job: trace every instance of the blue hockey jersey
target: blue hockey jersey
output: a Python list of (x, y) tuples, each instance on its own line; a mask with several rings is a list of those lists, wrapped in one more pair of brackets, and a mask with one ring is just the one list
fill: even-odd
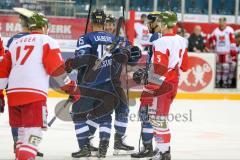
[[(75, 57), (79, 57), (83, 55), (89, 55), (94, 56), (99, 59), (101, 59), (101, 63), (98, 68), (100, 68), (95, 73), (90, 76), (95, 76), (95, 77), (94, 81), (89, 82), (83, 82), (83, 77), (86, 72), (86, 71), (90, 69), (89, 66), (83, 66), (79, 69), (78, 76), (78, 84), (83, 85), (93, 86), (108, 82), (112, 80), (121, 70), (121, 64), (117, 62), (113, 59), (112, 53), (110, 53), (108, 49), (109, 45), (111, 45), (116, 37), (112, 34), (102, 31), (97, 31), (99, 32), (95, 32), (87, 33), (87, 34), (80, 37), (77, 43), (77, 47), (75, 53)], [(122, 47), (128, 47), (129, 43), (123, 41), (123, 38), (119, 38), (117, 44), (120, 44), (124, 46)]]

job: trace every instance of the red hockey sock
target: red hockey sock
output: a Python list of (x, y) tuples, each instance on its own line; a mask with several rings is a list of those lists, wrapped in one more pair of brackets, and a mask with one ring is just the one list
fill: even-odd
[(171, 135), (169, 129), (164, 130), (160, 129), (158, 129), (154, 131), (155, 138), (157, 149), (158, 147), (159, 151), (163, 153), (169, 150), (170, 145)]
[(19, 154), (19, 150), (22, 144), (22, 142), (21, 141), (17, 141), (16, 144), (15, 157), (17, 158)]
[(35, 159), (37, 153), (37, 149), (34, 147), (27, 145), (21, 145), (21, 146), (18, 153), (18, 160), (31, 160)]

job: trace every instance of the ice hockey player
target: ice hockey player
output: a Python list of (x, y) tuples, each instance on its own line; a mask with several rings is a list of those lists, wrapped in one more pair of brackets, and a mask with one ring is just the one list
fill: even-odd
[[(26, 160), (35, 159), (38, 150), (38, 146), (42, 139), (42, 129), (47, 127), (47, 109), (46, 104), (49, 81), (49, 76), (54, 77), (59, 83), (60, 88), (68, 93), (74, 94), (75, 91), (78, 92), (76, 85), (67, 75), (64, 70), (64, 62), (61, 56), (59, 47), (56, 41), (47, 35), (45, 35), (47, 27), (47, 23), (46, 17), (39, 13), (34, 13), (33, 15), (29, 15), (28, 20), (28, 29), (30, 30), (30, 34), (24, 36), (13, 41), (9, 47), (7, 52), (0, 63), (0, 79), (1, 83), (0, 87), (1, 95), (3, 90), (8, 85), (6, 92), (7, 92), (9, 116), (9, 122), (11, 127), (18, 128), (18, 139), (16, 149), (16, 159), (21, 160)], [(0, 98), (3, 104), (4, 99)]]
[[(10, 38), (7, 43), (5, 51), (7, 52), (9, 47), (12, 43), (13, 41), (22, 37), (29, 34), (30, 32), (30, 30), (28, 28), (28, 17), (34, 13), (34, 12), (24, 8), (13, 8), (13, 10), (19, 14), (20, 23), (22, 28), (22, 32), (18, 33)], [(16, 144), (18, 137), (18, 128), (11, 128), (12, 135), (14, 143), (14, 154), (16, 149)], [(42, 157), (43, 157), (43, 153), (39, 152), (37, 152), (37, 156)], [(46, 20), (48, 19), (43, 19)]]
[(116, 24), (116, 18), (113, 16), (109, 14), (108, 16), (107, 14), (106, 21), (104, 28), (105, 31), (112, 34), (115, 34)]
[[(152, 143), (153, 135), (153, 130), (152, 126), (148, 120), (147, 111), (147, 107), (140, 107), (140, 111), (139, 111), (141, 123), (142, 123), (141, 135), (143, 146), (143, 148), (139, 151), (141, 152), (131, 154), (131, 157), (136, 158), (143, 158), (152, 157), (153, 155), (153, 147)], [(133, 78), (138, 84), (141, 80), (141, 76), (140, 76), (143, 70), (147, 70), (145, 69), (150, 65), (152, 56), (152, 43), (156, 40), (161, 37), (161, 25), (159, 20), (160, 12), (152, 12), (147, 16), (148, 20), (148, 24), (149, 30), (152, 35), (150, 39), (150, 42), (148, 48), (148, 52), (146, 64), (147, 67), (143, 69), (140, 69), (134, 73), (134, 78)]]
[(234, 35), (234, 30), (229, 26), (227, 26), (226, 18), (224, 17), (223, 17), (219, 19), (219, 27), (216, 28), (213, 32), (210, 38), (210, 42), (212, 47), (213, 47), (214, 51), (217, 55), (216, 79), (216, 87), (218, 88), (220, 87), (227, 88), (231, 86), (233, 81), (233, 77), (234, 79), (236, 74), (235, 72), (236, 70), (237, 52), (236, 43)]
[[(125, 40), (115, 36), (112, 34), (104, 31), (104, 27), (106, 19), (105, 13), (101, 10), (97, 10), (91, 13), (91, 19), (93, 32), (87, 34), (83, 36), (78, 40), (76, 52), (75, 59), (70, 59), (66, 61), (66, 65), (68, 72), (74, 69), (79, 69), (78, 80), (79, 86), (91, 86), (91, 88), (95, 88), (97, 90), (107, 91), (114, 94), (114, 95), (119, 94), (113, 90), (117, 90), (116, 84), (119, 80), (118, 73), (121, 69), (122, 64), (126, 64), (130, 56), (130, 46)], [(100, 141), (98, 151), (98, 157), (102, 158), (106, 157), (107, 150), (109, 145), (109, 141), (111, 132), (111, 125), (112, 119), (111, 114), (113, 110), (117, 105), (112, 109), (111, 113), (107, 113), (99, 118), (88, 120), (85, 122), (79, 122), (78, 117), (79, 109), (88, 106), (93, 108), (94, 104), (100, 102), (95, 100), (90, 103), (91, 99), (85, 99), (82, 97), (79, 101), (73, 104), (72, 114), (74, 123), (75, 123), (76, 135), (79, 143), (80, 151), (72, 154), (72, 157), (78, 158), (83, 157), (87, 157), (91, 156), (91, 148), (89, 144), (89, 134), (92, 135), (95, 131), (97, 127), (99, 127), (100, 133)], [(87, 63), (94, 64), (94, 67), (83, 68), (77, 68), (81, 66), (77, 66), (73, 64), (85, 55), (93, 55), (102, 60), (102, 61), (96, 71), (98, 71), (97, 79), (93, 82), (87, 83), (82, 76), (86, 73), (91, 72), (95, 66), (95, 61)], [(116, 38), (117, 39), (116, 48), (112, 50), (107, 50), (107, 47), (115, 43)], [(121, 135), (117, 135), (116, 140), (119, 140), (118, 144), (122, 143)], [(114, 73), (110, 73), (111, 67)], [(111, 74), (114, 74), (113, 78)]]
[(187, 45), (185, 39), (173, 33), (173, 28), (177, 22), (177, 16), (175, 12), (169, 11), (165, 11), (160, 14), (161, 27), (162, 37), (153, 42), (153, 55), (151, 59), (152, 64), (149, 69), (148, 74), (148, 84), (144, 85), (143, 92), (141, 96), (141, 106), (148, 106), (148, 111), (149, 121), (153, 127), (156, 146), (157, 151), (156, 151), (151, 159), (154, 160), (171, 160), (170, 149), (170, 141), (171, 137), (169, 128), (168, 126), (167, 117), (169, 113), (170, 106), (176, 95), (177, 91), (179, 76), (179, 70), (185, 71), (188, 69), (187, 66), (188, 57), (187, 52)]

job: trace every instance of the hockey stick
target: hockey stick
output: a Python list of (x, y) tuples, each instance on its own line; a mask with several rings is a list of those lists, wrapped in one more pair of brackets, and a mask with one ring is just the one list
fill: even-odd
[[(128, 77), (128, 65), (127, 63), (125, 68), (126, 78), (126, 82), (127, 96), (127, 105), (129, 105), (129, 92), (128, 85), (129, 87), (128, 82), (129, 84)], [(124, 0), (122, 0), (122, 4), (123, 10), (122, 9), (123, 14), (122, 12), (123, 16), (123, 22), (125, 33), (126, 38), (128, 39), (127, 32), (126, 28), (127, 29), (126, 25), (125, 16), (125, 5)]]
[[(65, 107), (66, 108), (67, 105), (68, 107), (69, 102), (70, 104), (73, 98), (71, 95), (70, 95), (64, 104), (64, 106), (60, 109), (59, 109), (55, 115), (50, 121), (48, 124), (48, 128), (49, 126), (50, 128), (55, 121), (57, 117), (62, 111)], [(85, 28), (85, 34), (86, 34), (88, 30), (88, 26), (90, 19), (91, 10), (92, 6), (92, 0), (90, 0), (90, 4), (88, 12), (87, 21)]]
[(58, 110), (55, 115), (50, 121), (48, 124), (48, 128), (49, 126), (50, 128), (55, 121), (57, 117), (62, 111), (63, 109), (67, 107), (69, 103), (71, 103), (73, 97), (71, 96), (69, 96), (69, 97), (64, 104), (63, 107)]
[(88, 30), (88, 26), (90, 19), (91, 10), (92, 6), (92, 0), (90, 0), (90, 4), (88, 12), (87, 22), (85, 28), (85, 34), (86, 34)]

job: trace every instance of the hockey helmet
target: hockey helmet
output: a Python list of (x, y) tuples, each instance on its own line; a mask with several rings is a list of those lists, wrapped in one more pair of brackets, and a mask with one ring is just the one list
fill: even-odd
[(106, 23), (111, 23), (115, 24), (116, 20), (116, 18), (109, 14), (109, 15), (106, 16)]
[(48, 25), (48, 20), (44, 14), (35, 12), (28, 20), (28, 28), (32, 30), (33, 29), (40, 29), (45, 26)]
[(91, 17), (92, 24), (93, 23), (104, 24), (106, 20), (106, 15), (103, 10), (99, 9), (96, 9), (96, 10), (92, 12)]
[(149, 14), (148, 14), (147, 18), (151, 24), (152, 23), (155, 22), (159, 17), (161, 13), (162, 12), (160, 12), (156, 11), (158, 12), (152, 12)]
[(165, 25), (169, 28), (170, 28), (174, 27), (177, 23), (177, 14), (175, 12), (171, 11), (166, 11), (161, 13), (159, 18), (160, 18), (161, 23)]
[(19, 17), (21, 21), (20, 22), (23, 27), (28, 27), (28, 20), (34, 13), (34, 12), (25, 8), (21, 8), (15, 7), (12, 9), (17, 13), (19, 14)]

